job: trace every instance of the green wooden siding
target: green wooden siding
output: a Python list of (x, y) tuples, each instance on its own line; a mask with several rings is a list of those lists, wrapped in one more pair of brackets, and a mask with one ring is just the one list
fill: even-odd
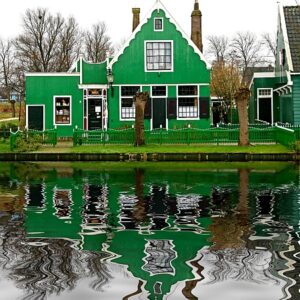
[[(118, 85), (141, 85), (143, 91), (151, 92), (151, 85), (167, 85), (167, 102), (166, 106), (168, 107), (168, 101), (177, 97), (177, 92), (176, 85), (189, 84), (199, 85), (199, 97), (210, 97), (210, 90), (209, 86), (210, 80), (210, 72), (205, 63), (188, 43), (188, 42), (170, 21), (163, 10), (154, 10), (151, 16), (145, 24), (141, 27), (140, 31), (136, 33), (135, 37), (125, 49), (118, 59), (113, 65), (114, 84)], [(173, 72), (145, 72), (145, 41), (173, 41)], [(119, 88), (114, 88), (114, 97), (110, 97), (110, 122), (109, 126), (112, 128), (121, 128), (131, 126), (134, 122), (126, 121), (120, 121), (120, 103)], [(205, 128), (210, 127), (210, 119), (208, 118), (189, 120), (172, 119), (168, 119), (168, 129), (187, 127), (189, 123), (192, 127)], [(154, 31), (153, 24), (156, 17), (164, 18), (164, 30), (161, 32)], [(151, 129), (151, 120), (145, 120), (145, 125), (146, 129)], [(113, 103), (118, 103), (118, 105), (112, 104)]]
[(296, 76), (292, 76), (293, 86), (292, 91), (293, 89), (292, 96), (293, 102), (294, 120), (294, 125), (299, 125), (300, 123), (300, 76), (298, 75), (294, 75)]
[(76, 126), (82, 128), (83, 118), (83, 108), (82, 104), (83, 94), (82, 90), (78, 90), (79, 76), (67, 76), (26, 76), (26, 105), (30, 105), (41, 104), (45, 105), (45, 129), (52, 129), (54, 126), (53, 96), (72, 96), (72, 123), (69, 125), (57, 125), (59, 136), (73, 136), (73, 128)]
[(101, 63), (97, 64), (88, 63), (84, 61), (82, 61), (82, 70), (83, 68), (82, 77), (83, 84), (106, 84), (107, 80), (106, 77), (106, 62)]

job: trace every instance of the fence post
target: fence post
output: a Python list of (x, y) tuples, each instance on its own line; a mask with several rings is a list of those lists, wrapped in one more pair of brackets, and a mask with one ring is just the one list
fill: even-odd
[(162, 129), (162, 125), (160, 125), (160, 145), (162, 145), (162, 134), (163, 130)]
[(13, 151), (14, 149), (15, 139), (15, 135), (12, 131), (10, 127), (10, 150)]
[(76, 125), (75, 128), (73, 130), (73, 146), (77, 146), (78, 142), (78, 138), (77, 133), (78, 130)]
[(190, 130), (191, 126), (192, 125), (188, 124), (187, 133), (187, 141), (188, 147), (190, 144)]
[(106, 143), (105, 139), (106, 141), (106, 134), (108, 131), (109, 130), (105, 131), (102, 131), (102, 134), (101, 134), (103, 138), (102, 141), (103, 139), (103, 145), (104, 147)]

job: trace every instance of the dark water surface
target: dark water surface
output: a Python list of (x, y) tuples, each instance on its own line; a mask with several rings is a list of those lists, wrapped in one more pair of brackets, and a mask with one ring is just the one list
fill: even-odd
[(0, 300), (40, 300), (44, 299), (83, 300), (154, 299), (259, 300), (300, 299), (300, 257), (299, 234), (300, 207), (299, 184), (299, 166), (292, 164), (197, 164), (73, 164), (18, 164), (0, 163)]

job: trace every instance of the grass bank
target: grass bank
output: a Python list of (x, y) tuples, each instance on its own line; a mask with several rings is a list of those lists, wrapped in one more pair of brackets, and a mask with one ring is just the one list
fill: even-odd
[[(283, 146), (278, 144), (279, 145), (256, 145), (245, 147), (236, 146), (232, 145), (220, 145), (216, 146), (208, 145), (193, 145), (189, 146), (177, 145), (148, 145), (140, 147), (129, 146), (119, 145), (111, 145), (107, 146), (95, 145), (82, 146), (66, 148), (60, 147), (60, 150), (72, 153), (246, 153), (257, 154), (272, 153), (270, 154), (279, 153), (291, 153), (292, 151), (287, 148)], [(48, 150), (55, 152), (55, 148), (49, 149)], [(42, 151), (47, 151), (47, 149), (42, 149)]]

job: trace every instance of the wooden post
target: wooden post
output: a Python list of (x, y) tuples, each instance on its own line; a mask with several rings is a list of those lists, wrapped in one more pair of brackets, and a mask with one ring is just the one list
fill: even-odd
[(139, 92), (134, 96), (135, 110), (135, 146), (138, 146), (145, 145), (144, 124), (144, 113), (146, 104), (148, 100), (149, 96), (148, 92)]
[(250, 144), (249, 141), (248, 114), (248, 106), (250, 94), (250, 90), (249, 89), (245, 87), (241, 87), (236, 93), (235, 95), (235, 99), (238, 111), (240, 129), (239, 140), (239, 146), (247, 146)]

